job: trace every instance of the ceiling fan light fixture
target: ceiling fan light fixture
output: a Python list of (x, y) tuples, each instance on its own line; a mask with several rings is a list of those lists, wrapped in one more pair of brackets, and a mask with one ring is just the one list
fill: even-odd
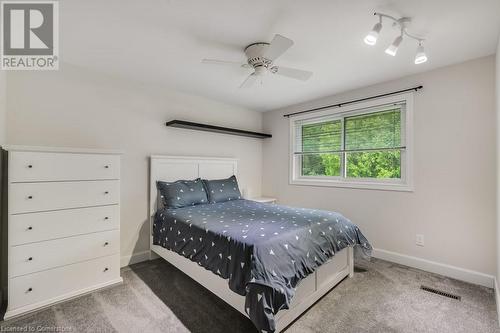
[(399, 46), (401, 43), (403, 39), (402, 35), (401, 35), (397, 37), (393, 42), (385, 51), (386, 54), (393, 56), (395, 56), (397, 53)]
[(420, 42), (418, 47), (414, 62), (416, 65), (421, 64), (427, 62), (428, 59), (423, 46), (421, 42)]
[(382, 28), (382, 26), (381, 22), (379, 22), (375, 24), (372, 30), (368, 33), (364, 39), (364, 42), (368, 45), (372, 46), (376, 44), (379, 34)]
[(263, 66), (259, 66), (254, 68), (255, 74), (255, 75), (260, 76), (264, 76), (266, 74), (267, 70), (267, 68)]

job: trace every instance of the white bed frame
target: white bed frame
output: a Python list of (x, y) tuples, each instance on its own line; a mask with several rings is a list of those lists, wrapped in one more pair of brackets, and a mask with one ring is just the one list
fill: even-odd
[[(150, 171), (150, 248), (152, 257), (156, 254), (163, 258), (213, 293), (247, 317), (244, 307), (245, 299), (229, 289), (228, 282), (210, 271), (174, 252), (153, 244), (152, 231), (153, 217), (160, 204), (157, 193), (156, 184), (157, 180), (168, 181), (173, 181), (181, 179), (194, 179), (199, 177), (205, 179), (219, 179), (237, 175), (237, 160), (228, 158), (166, 156), (153, 155), (151, 158)], [(331, 289), (347, 276), (352, 277), (353, 273), (353, 251), (351, 246), (337, 253), (331, 260), (324, 264), (312, 274), (300, 282), (289, 310), (282, 310), (276, 315), (277, 333), (284, 329)]]

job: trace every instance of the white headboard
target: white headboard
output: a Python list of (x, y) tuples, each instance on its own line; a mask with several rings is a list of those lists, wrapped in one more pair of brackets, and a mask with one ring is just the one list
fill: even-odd
[(158, 207), (158, 192), (156, 186), (156, 181), (168, 181), (170, 182), (183, 179), (190, 180), (198, 178), (209, 179), (220, 179), (227, 178), (233, 175), (237, 175), (237, 159), (229, 158), (197, 157), (175, 156), (166, 156), (152, 155), (150, 162), (150, 218), (154, 215)]

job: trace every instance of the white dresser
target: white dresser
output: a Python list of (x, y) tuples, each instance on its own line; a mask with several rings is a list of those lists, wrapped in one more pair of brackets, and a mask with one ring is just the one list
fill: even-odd
[(3, 213), (8, 235), (6, 260), (8, 269), (5, 275), (7, 294), (7, 308), (5, 319), (72, 297), (103, 287), (122, 282), (120, 271), (120, 152), (99, 150), (16, 146), (3, 146), (7, 172), (3, 179), (6, 198), (7, 211)]

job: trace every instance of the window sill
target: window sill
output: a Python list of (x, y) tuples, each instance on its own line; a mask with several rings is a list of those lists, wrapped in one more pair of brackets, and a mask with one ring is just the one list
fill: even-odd
[(412, 192), (414, 191), (413, 186), (405, 183), (383, 182), (378, 182), (352, 181), (329, 180), (309, 179), (290, 179), (290, 185), (310, 186), (331, 187), (347, 188), (356, 189), (361, 189), (378, 190), (389, 191)]

